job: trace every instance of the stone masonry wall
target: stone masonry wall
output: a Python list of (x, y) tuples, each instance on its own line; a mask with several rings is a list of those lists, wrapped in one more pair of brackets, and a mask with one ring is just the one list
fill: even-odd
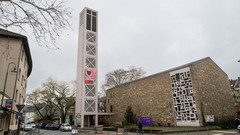
[[(111, 117), (111, 122), (114, 123), (121, 123), (124, 119), (124, 114), (129, 104), (132, 106), (134, 112), (138, 118), (143, 117), (152, 117), (153, 124), (162, 123), (166, 125), (168, 123), (174, 124), (173, 121), (173, 117), (169, 115), (169, 109), (170, 111), (169, 103), (172, 103), (172, 99), (171, 88), (170, 82), (169, 73), (166, 73), (159, 75), (140, 80), (126, 84), (120, 86), (107, 91), (107, 112), (110, 112), (110, 105), (114, 106), (113, 107), (113, 111), (115, 115)], [(110, 93), (111, 95), (112, 93), (112, 99), (111, 97)]]
[(214, 61), (213, 62), (210, 58), (203, 61), (198, 64), (192, 66), (191, 68), (193, 87), (196, 97), (196, 102), (201, 126), (202, 124), (201, 102), (204, 109), (204, 115), (214, 115), (215, 119), (215, 121), (220, 118), (220, 119), (224, 119), (228, 117), (232, 117), (233, 120), (234, 118), (235, 113), (234, 108), (234, 102), (232, 96), (230, 85), (228, 80), (228, 76), (216, 65)]
[[(152, 117), (153, 124), (156, 125), (160, 122), (162, 126), (169, 124), (174, 125), (175, 118), (169, 114), (170, 107), (169, 103), (173, 103), (170, 76), (168, 71), (162, 73), (153, 75), (136, 81), (121, 85), (112, 89), (107, 90), (106, 94), (107, 106), (107, 112), (111, 112), (110, 106), (112, 105), (112, 111), (115, 115), (111, 116), (110, 121), (112, 124), (116, 123), (120, 124), (124, 119), (124, 114), (128, 105), (131, 105), (135, 114), (136, 114), (138, 118), (143, 117)], [(196, 64), (189, 65), (192, 79), (193, 86), (193, 90), (196, 98), (197, 111), (199, 119), (200, 125), (202, 125), (201, 103), (203, 104), (204, 110), (204, 115), (214, 115), (217, 119), (221, 116), (226, 117), (234, 115), (234, 103), (232, 98), (231, 93), (230, 85), (228, 81), (228, 76), (209, 58), (202, 60)]]

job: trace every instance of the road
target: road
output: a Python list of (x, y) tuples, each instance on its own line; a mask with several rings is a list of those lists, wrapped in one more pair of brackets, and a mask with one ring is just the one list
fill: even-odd
[[(40, 131), (40, 135), (71, 135), (71, 132), (69, 131), (64, 131), (64, 132), (57, 130), (49, 130), (41, 129)], [(21, 131), (21, 135), (31, 135), (29, 131), (29, 133), (27, 132), (25, 132)], [(39, 132), (35, 132), (37, 133), (33, 135), (38, 135)]]
[[(204, 131), (197, 132), (181, 133), (170, 133), (172, 134), (169, 133), (165, 135), (240, 135), (240, 132), (239, 134), (238, 130), (213, 130), (208, 132)], [(71, 135), (71, 132), (62, 132), (58, 130), (47, 130), (41, 129), (40, 131), (40, 135)], [(116, 132), (112, 132), (104, 131), (103, 134), (97, 134), (100, 135), (116, 135)], [(127, 132), (129, 133), (124, 135), (137, 135), (137, 133), (133, 133)], [(23, 133), (21, 130), (22, 135), (29, 135), (26, 133), (28, 132), (24, 132), (24, 134)], [(89, 135), (95, 135), (94, 132), (90, 132), (92, 133), (89, 133)], [(144, 134), (147, 135), (152, 135), (150, 134)], [(85, 134), (88, 135), (88, 133)]]

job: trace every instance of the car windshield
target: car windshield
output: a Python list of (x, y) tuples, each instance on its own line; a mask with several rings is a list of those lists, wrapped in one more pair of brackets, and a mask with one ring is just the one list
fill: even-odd
[(31, 127), (33, 126), (28, 124), (26, 125), (24, 126), (26, 127)]
[(64, 124), (64, 126), (70, 126), (70, 124)]

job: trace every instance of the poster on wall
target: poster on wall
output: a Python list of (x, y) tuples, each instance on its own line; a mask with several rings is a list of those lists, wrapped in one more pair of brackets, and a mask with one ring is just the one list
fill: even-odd
[(85, 83), (88, 84), (92, 84), (96, 81), (97, 75), (97, 70), (89, 69), (85, 69)]
[(206, 122), (214, 122), (214, 115), (205, 115), (205, 118)]

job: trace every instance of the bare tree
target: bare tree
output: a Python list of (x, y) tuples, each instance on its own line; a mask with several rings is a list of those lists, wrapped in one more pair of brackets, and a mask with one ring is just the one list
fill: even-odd
[(100, 96), (98, 98), (98, 110), (102, 112), (106, 112), (106, 90), (118, 86), (122, 84), (136, 80), (142, 78), (146, 73), (144, 69), (140, 67), (139, 68), (132, 66), (127, 69), (129, 70), (119, 69), (115, 70), (108, 73), (104, 76), (106, 77), (104, 82), (105, 83), (101, 84), (101, 91), (99, 93)]
[(105, 77), (106, 77), (105, 80), (104, 84), (102, 84), (102, 89), (104, 90), (112, 88), (125, 83), (128, 82), (138, 79), (139, 79), (144, 76), (146, 72), (145, 72), (143, 68), (137, 68), (133, 66), (131, 68), (130, 66), (128, 70), (120, 69), (115, 70), (106, 74)]
[(52, 49), (59, 49), (56, 41), (60, 34), (64, 29), (68, 27), (70, 28), (69, 19), (71, 17), (70, 8), (64, 6), (66, 5), (65, 0), (0, 0), (0, 27), (7, 29), (12, 29), (21, 31), (25, 32), (28, 36), (32, 35), (40, 46), (45, 46)]
[(33, 91), (29, 94), (27, 94), (26, 102), (31, 105), (33, 105), (36, 109), (38, 113), (41, 117), (41, 118), (45, 118), (46, 117), (43, 113), (42, 115), (41, 109), (43, 109), (45, 105), (43, 104), (41, 100), (42, 96), (40, 92), (40, 89), (37, 89)]

